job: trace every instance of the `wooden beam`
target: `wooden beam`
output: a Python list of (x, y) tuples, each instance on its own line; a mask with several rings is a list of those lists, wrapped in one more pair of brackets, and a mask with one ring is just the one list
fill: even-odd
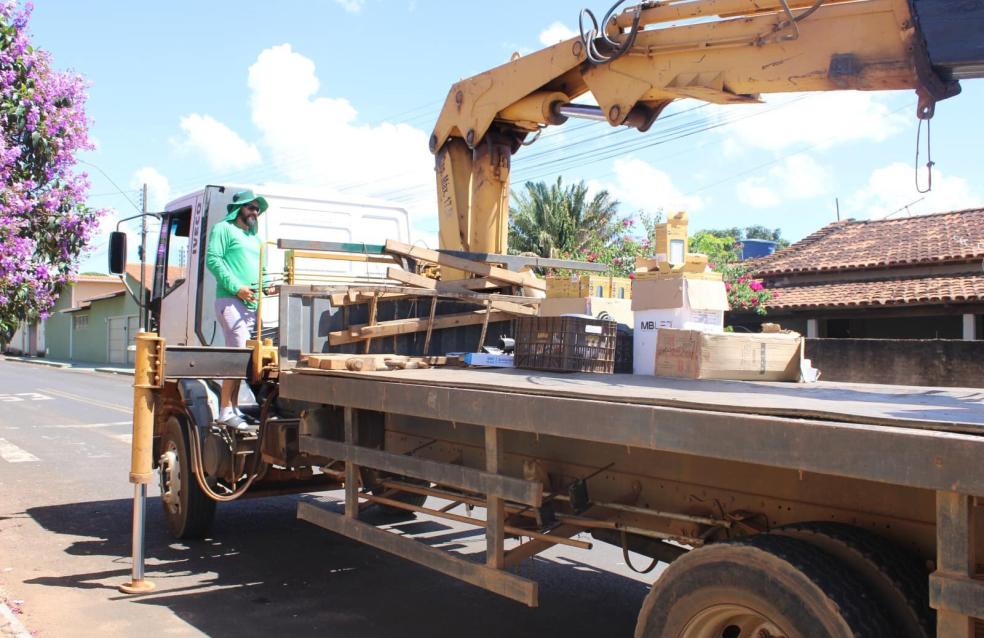
[(387, 278), (395, 280), (405, 284), (431, 290), (436, 290), (439, 295), (446, 293), (462, 293), (467, 294), (472, 291), (501, 288), (503, 284), (496, 283), (484, 278), (478, 278), (447, 280), (439, 280), (407, 272), (401, 268), (389, 267), (387, 271)]
[(309, 503), (298, 504), (298, 518), (384, 551), (398, 556), (532, 607), (538, 606), (538, 584), (533, 581), (460, 558), (449, 553), (377, 528), (361, 521), (350, 519)]
[[(380, 322), (374, 326), (364, 325), (352, 326), (348, 329), (329, 333), (329, 345), (340, 345), (358, 342), (371, 337), (377, 337), (426, 331), (430, 325), (434, 329), (442, 329), (468, 325), (475, 325), (483, 323), (486, 314), (484, 310), (472, 312), (440, 316), (436, 317), (433, 323), (427, 318), (417, 318)], [(508, 320), (509, 315), (502, 311), (494, 310), (489, 320), (494, 321)]]
[(376, 255), (360, 253), (332, 253), (296, 250), (294, 252), (294, 258), (332, 260), (358, 262), (383, 263), (392, 264), (395, 260), (392, 255)]
[[(507, 568), (512, 567), (535, 555), (552, 547), (556, 544), (552, 538), (550, 541), (534, 539), (517, 546), (504, 553), (504, 558), (503, 567)], [(565, 538), (569, 538), (583, 531), (583, 527), (568, 524), (564, 524), (552, 529), (546, 536), (550, 537)]]
[(438, 281), (434, 279), (406, 271), (400, 268), (393, 267), (389, 267), (386, 274), (387, 278), (395, 280), (408, 285), (431, 290), (436, 290)]
[[(423, 514), (488, 529), (489, 521), (444, 511), (415, 505), (390, 498), (374, 496), (370, 494), (361, 494), (361, 498), (371, 503), (375, 503), (397, 509)], [(525, 536), (536, 539), (549, 545), (559, 544), (580, 549), (591, 550), (592, 543), (561, 537), (551, 536), (528, 529), (505, 525), (503, 529), (509, 535), (519, 537)]]
[(982, 585), (974, 580), (976, 569), (975, 542), (976, 538), (973, 502), (972, 497), (964, 494), (939, 491), (936, 498), (937, 508), (937, 568), (930, 578), (930, 605), (937, 609), (937, 635), (949, 638), (974, 638), (974, 621), (969, 612), (980, 613), (980, 608), (975, 604), (983, 600)]
[(392, 240), (387, 240), (385, 247), (386, 252), (441, 265), (476, 274), (489, 279), (519, 286), (528, 287), (542, 291), (546, 291), (546, 282), (535, 278), (530, 274), (514, 272), (486, 264), (444, 254), (421, 247), (412, 246)]
[(468, 300), (480, 303), (486, 300), (497, 300), (506, 301), (528, 305), (536, 305), (542, 303), (543, 299), (538, 297), (502, 294), (498, 293), (481, 293), (470, 291), (455, 291), (438, 288), (437, 290), (407, 286), (379, 285), (366, 284), (351, 284), (340, 286), (310, 286), (308, 291), (311, 296), (322, 296), (334, 298), (338, 295), (347, 295), (346, 299), (339, 300), (348, 303), (365, 303), (371, 300), (372, 296), (378, 294), (387, 299), (411, 297), (423, 297), (438, 296), (443, 298)]
[(437, 281), (437, 290), (440, 292), (454, 290), (462, 288), (473, 291), (478, 290), (495, 289), (504, 287), (503, 284), (491, 281), (486, 278), (476, 277), (477, 278), (446, 280)]
[(539, 507), (542, 501), (542, 487), (540, 483), (507, 476), (495, 475), (471, 468), (382, 451), (305, 435), (300, 437), (299, 444), (300, 451), (323, 457), (346, 461), (351, 460), (355, 465), (368, 467), (482, 494), (492, 494), (513, 502)]
[[(490, 493), (487, 497), (486, 556), (486, 563), (490, 568), (501, 569), (504, 565), (505, 511), (503, 499)], [(501, 429), (493, 427), (485, 427), (485, 443), (486, 471), (490, 474), (498, 476), (503, 457)]]
[[(345, 516), (355, 520), (358, 516), (358, 509), (359, 469), (351, 459), (346, 459), (345, 464), (345, 478), (344, 482), (345, 502)], [(357, 439), (357, 426), (354, 421), (353, 408), (347, 406), (343, 408), (344, 430), (345, 444), (354, 446)]]

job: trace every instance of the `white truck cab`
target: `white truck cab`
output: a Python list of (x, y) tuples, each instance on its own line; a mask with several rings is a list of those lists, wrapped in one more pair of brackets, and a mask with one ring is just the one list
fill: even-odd
[[(267, 200), (270, 208), (258, 218), (259, 235), (263, 242), (263, 268), (266, 280), (278, 283), (283, 279), (286, 251), (277, 248), (277, 240), (282, 239), (378, 244), (392, 238), (409, 243), (409, 215), (405, 209), (369, 200), (340, 201), (310, 188), (291, 186), (264, 187), (211, 185), (168, 202), (163, 214), (155, 263), (151, 305), (161, 337), (174, 346), (224, 346), (222, 332), (216, 321), (214, 306), (216, 280), (205, 266), (205, 252), (212, 227), (223, 221), (234, 193), (250, 189)], [(379, 264), (301, 258), (295, 260), (295, 268), (311, 280), (321, 283), (348, 283), (352, 281), (385, 277), (385, 266)], [(263, 305), (262, 318), (264, 326), (276, 327), (278, 306), (272, 302)]]

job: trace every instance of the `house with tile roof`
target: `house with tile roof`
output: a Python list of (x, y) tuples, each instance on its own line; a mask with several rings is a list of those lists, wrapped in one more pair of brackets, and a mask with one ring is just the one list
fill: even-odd
[[(978, 208), (913, 217), (863, 221), (849, 220), (831, 223), (798, 242), (767, 257), (752, 261), (754, 272), (772, 293), (767, 319), (815, 338), (915, 339), (980, 339), (984, 333), (984, 209)], [(742, 325), (752, 319), (735, 315), (735, 322)]]
[[(7, 353), (46, 357), (58, 360), (119, 365), (130, 365), (134, 362), (132, 348), (139, 326), (140, 311), (134, 295), (139, 295), (140, 283), (140, 264), (127, 264), (125, 278), (107, 275), (81, 275), (72, 283), (62, 289), (46, 321), (22, 325), (6, 348)], [(148, 264), (143, 272), (145, 293), (153, 287), (154, 267)], [(169, 281), (183, 276), (183, 266), (169, 266)]]

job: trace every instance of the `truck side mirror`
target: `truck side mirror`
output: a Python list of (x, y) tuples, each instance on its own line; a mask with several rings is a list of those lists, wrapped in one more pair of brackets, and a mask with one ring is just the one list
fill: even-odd
[(127, 254), (127, 236), (125, 232), (118, 231), (110, 232), (108, 257), (109, 261), (108, 268), (110, 273), (116, 275), (121, 275), (125, 273)]

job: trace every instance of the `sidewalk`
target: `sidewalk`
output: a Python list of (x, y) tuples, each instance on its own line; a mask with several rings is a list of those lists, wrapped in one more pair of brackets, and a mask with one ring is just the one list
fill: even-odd
[(5, 355), (0, 355), (0, 360), (11, 361), (27, 364), (66, 369), (70, 369), (85, 372), (95, 372), (133, 376), (134, 371), (132, 367), (108, 365), (99, 363), (59, 360), (46, 358)]
[(8, 600), (3, 590), (0, 590), (0, 637), (7, 638), (31, 638), (31, 635), (20, 620), (16, 614), (19, 613), (19, 604), (23, 601), (9, 601), (14, 607), (9, 606)]

